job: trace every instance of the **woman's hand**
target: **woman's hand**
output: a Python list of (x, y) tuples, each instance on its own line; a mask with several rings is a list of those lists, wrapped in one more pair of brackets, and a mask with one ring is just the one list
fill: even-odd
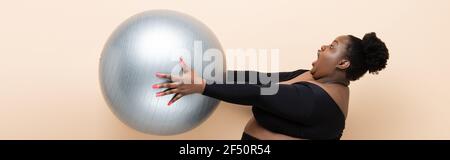
[(181, 67), (183, 72), (181, 76), (169, 75), (171, 74), (156, 73), (156, 77), (167, 79), (171, 81), (167, 83), (165, 83), (155, 84), (151, 87), (155, 89), (163, 88), (167, 88), (167, 89), (163, 91), (156, 94), (157, 97), (173, 94), (175, 94), (172, 99), (168, 102), (168, 105), (170, 105), (182, 97), (186, 95), (192, 94), (195, 93), (203, 93), (204, 88), (206, 83), (205, 83), (204, 79), (197, 75), (196, 71), (191, 70), (191, 68), (185, 64), (184, 60), (180, 57), (180, 61), (179, 63)]

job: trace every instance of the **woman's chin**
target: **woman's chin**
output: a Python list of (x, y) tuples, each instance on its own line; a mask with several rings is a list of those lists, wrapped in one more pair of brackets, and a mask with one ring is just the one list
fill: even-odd
[(314, 74), (316, 70), (313, 66), (310, 70), (310, 73), (313, 74)]
[(316, 69), (314, 68), (310, 70), (310, 74), (311, 74), (313, 79), (316, 79), (316, 75), (315, 72), (316, 74)]

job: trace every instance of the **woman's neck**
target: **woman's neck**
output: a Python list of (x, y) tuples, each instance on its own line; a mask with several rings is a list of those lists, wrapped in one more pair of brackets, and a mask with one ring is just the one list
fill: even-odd
[(350, 81), (345, 77), (345, 73), (341, 72), (334, 72), (333, 74), (326, 76), (316, 80), (317, 82), (324, 83), (331, 83), (340, 84), (344, 86), (348, 86), (350, 85)]

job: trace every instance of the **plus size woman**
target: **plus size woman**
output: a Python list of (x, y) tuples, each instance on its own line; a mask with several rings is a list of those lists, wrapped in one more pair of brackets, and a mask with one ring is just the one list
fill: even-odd
[[(169, 79), (168, 83), (155, 84), (153, 88), (164, 88), (165, 90), (158, 93), (157, 96), (174, 95), (169, 105), (185, 95), (198, 93), (231, 103), (252, 106), (253, 116), (246, 125), (241, 139), (246, 140), (294, 140), (298, 139), (321, 140), (336, 140), (340, 139), (344, 131), (349, 102), (350, 82), (357, 80), (367, 72), (376, 74), (385, 68), (389, 58), (389, 54), (385, 44), (373, 32), (367, 34), (361, 39), (351, 35), (339, 36), (327, 45), (323, 45), (317, 52), (317, 60), (313, 61), (311, 70), (299, 69), (291, 72), (263, 73), (272, 76), (279, 76), (279, 82), (270, 85), (278, 85), (278, 92), (272, 95), (261, 95), (261, 89), (265, 84), (261, 84), (258, 77), (257, 84), (249, 83), (249, 75), (259, 75), (259, 72), (251, 71), (228, 71), (228, 74), (235, 74), (234, 78), (241, 73), (246, 76), (244, 83), (221, 84), (213, 83), (207, 83), (192, 70), (180, 58), (180, 64), (183, 69), (183, 74), (177, 77), (162, 73), (157, 73), (157, 77)], [(195, 79), (201, 79), (200, 83), (183, 83)], [(232, 80), (237, 81), (237, 77)]]

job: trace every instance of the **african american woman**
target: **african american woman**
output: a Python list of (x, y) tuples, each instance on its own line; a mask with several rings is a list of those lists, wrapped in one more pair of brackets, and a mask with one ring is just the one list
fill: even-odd
[[(317, 60), (313, 62), (310, 70), (301, 69), (290, 72), (266, 73), (271, 76), (275, 75), (279, 77), (278, 92), (272, 95), (262, 95), (260, 91), (263, 84), (259, 83), (255, 84), (244, 83), (232, 84), (225, 84), (207, 83), (192, 70), (180, 58), (180, 63), (184, 73), (180, 76), (172, 76), (168, 74), (157, 73), (157, 77), (169, 79), (168, 83), (155, 84), (152, 88), (165, 88), (167, 90), (157, 93), (157, 96), (175, 94), (169, 105), (183, 96), (196, 93), (201, 94), (232, 103), (252, 106), (253, 116), (247, 124), (241, 139), (246, 140), (295, 140), (299, 139), (320, 140), (337, 140), (341, 138), (345, 125), (349, 102), (349, 86), (351, 81), (356, 81), (367, 72), (376, 74), (386, 67), (389, 54), (386, 45), (373, 33), (366, 33), (362, 39), (349, 35), (338, 36), (331, 44), (322, 46), (317, 53)], [(248, 83), (248, 76), (252, 74), (259, 75), (259, 72), (251, 71), (228, 71), (228, 74), (244, 74)], [(182, 83), (194, 79), (200, 79), (200, 83)]]

